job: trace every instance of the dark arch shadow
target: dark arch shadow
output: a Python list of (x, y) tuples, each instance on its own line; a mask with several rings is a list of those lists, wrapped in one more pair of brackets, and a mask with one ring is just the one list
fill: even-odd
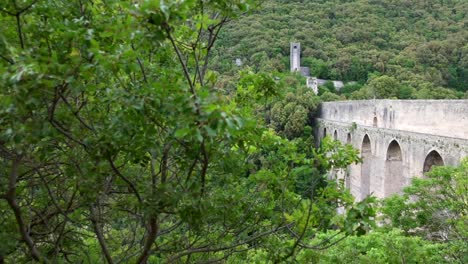
[(384, 180), (385, 188), (385, 195), (386, 197), (394, 193), (400, 192), (405, 184), (405, 179), (403, 173), (403, 164), (402, 153), (400, 145), (396, 140), (392, 140), (387, 148), (387, 152), (385, 166), (385, 176)]
[(433, 166), (444, 166), (445, 164), (442, 157), (441, 156), (436, 150), (432, 150), (426, 157), (424, 163), (423, 170), (423, 174), (427, 173), (428, 172), (432, 169)]
[(360, 188), (361, 198), (363, 198), (370, 194), (370, 179), (371, 171), (372, 157), (371, 142), (369, 136), (366, 134), (363, 139), (361, 149), (361, 159), (362, 157), (363, 161), (361, 164), (361, 177)]

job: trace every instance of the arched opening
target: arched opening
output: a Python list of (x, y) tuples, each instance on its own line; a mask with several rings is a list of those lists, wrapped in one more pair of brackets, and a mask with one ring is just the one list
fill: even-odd
[(433, 150), (427, 155), (425, 161), (424, 160), (423, 172), (424, 174), (428, 172), (432, 169), (433, 166), (443, 166), (445, 165), (443, 160), (441, 156), (437, 151)]
[(351, 144), (351, 134), (349, 133), (347, 133), (347, 137), (346, 142), (347, 144)]
[(325, 127), (323, 130), (323, 137), (326, 137), (327, 135), (327, 130)]
[(369, 136), (366, 134), (363, 139), (361, 151), (362, 155), (365, 153), (368, 154), (366, 153), (371, 153), (371, 144)]
[(374, 117), (373, 120), (373, 126), (376, 127), (377, 127), (378, 122), (377, 117)]
[(385, 167), (385, 180), (384, 178), (385, 186), (385, 197), (390, 195), (401, 191), (405, 183), (405, 179), (403, 173), (403, 164), (401, 147), (395, 139), (389, 145), (387, 151)]
[(400, 146), (396, 140), (393, 140), (389, 145), (388, 149), (387, 150), (387, 161), (401, 161), (402, 159), (402, 154)]
[(370, 177), (371, 171), (372, 157), (371, 144), (369, 136), (366, 134), (363, 139), (362, 143), (361, 152), (361, 156), (363, 160), (362, 164), (361, 165), (361, 186), (360, 190), (362, 199), (363, 198), (370, 194)]
[(334, 140), (337, 140), (338, 139), (338, 135), (336, 130), (335, 129), (333, 136)]

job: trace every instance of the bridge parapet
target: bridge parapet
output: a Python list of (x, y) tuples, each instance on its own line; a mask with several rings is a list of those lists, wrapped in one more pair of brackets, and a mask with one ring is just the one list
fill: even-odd
[(468, 100), (362, 100), (360, 101), (347, 101), (322, 103), (320, 109), (320, 115), (321, 119), (353, 123), (366, 126), (370, 126), (437, 135), (457, 138), (468, 139)]

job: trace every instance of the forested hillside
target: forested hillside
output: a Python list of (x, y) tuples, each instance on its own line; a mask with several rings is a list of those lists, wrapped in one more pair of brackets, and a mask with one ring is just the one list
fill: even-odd
[[(306, 1), (291, 0), (268, 0), (253, 14), (249, 14), (229, 23), (225, 31), (221, 34), (217, 49), (218, 53), (215, 59), (217, 70), (224, 73), (237, 69), (233, 66), (235, 58), (241, 58), (243, 62), (258, 71), (289, 71), (289, 42), (300, 41), (302, 49), (302, 65), (311, 67), (312, 74), (321, 78), (348, 81), (356, 81), (365, 85), (369, 80), (384, 77), (373, 84), (372, 96), (382, 97), (415, 98), (438, 98), (442, 96), (449, 98), (462, 97), (468, 86), (468, 2), (463, 0), (428, 1), (424, 0), (317, 0)], [(378, 87), (380, 83), (390, 87), (390, 91), (379, 91)], [(353, 97), (366, 97), (365, 93), (361, 91)], [(450, 87), (451, 91), (441, 89)]]

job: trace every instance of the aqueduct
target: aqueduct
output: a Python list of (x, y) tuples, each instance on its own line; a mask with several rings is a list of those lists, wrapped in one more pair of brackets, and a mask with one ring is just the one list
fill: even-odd
[(400, 192), (404, 186), (409, 185), (412, 177), (421, 177), (434, 166), (441, 165), (457, 165), (463, 157), (468, 156), (468, 100), (366, 100), (360, 101), (329, 102), (321, 104), (319, 116), (316, 121), (318, 127), (316, 132), (318, 140), (328, 135), (344, 143), (351, 144), (360, 151), (363, 163), (350, 166), (346, 172), (346, 185), (357, 199), (362, 199), (371, 193), (380, 198), (386, 197), (394, 193)]

